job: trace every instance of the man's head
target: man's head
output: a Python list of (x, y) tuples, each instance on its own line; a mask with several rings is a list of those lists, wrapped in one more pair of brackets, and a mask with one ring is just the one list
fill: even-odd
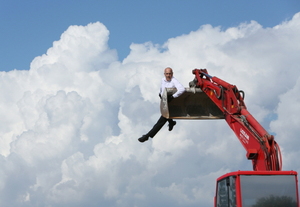
[(164, 74), (167, 81), (171, 81), (172, 77), (173, 77), (173, 73), (172, 68), (168, 67), (166, 69), (165, 67)]

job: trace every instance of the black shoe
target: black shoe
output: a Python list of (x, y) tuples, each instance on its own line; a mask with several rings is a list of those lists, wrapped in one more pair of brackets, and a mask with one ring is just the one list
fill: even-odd
[(172, 131), (173, 127), (176, 125), (176, 121), (172, 121), (174, 122), (169, 123), (168, 127), (169, 125), (169, 131)]
[(144, 135), (138, 139), (138, 141), (143, 142), (147, 141), (149, 138), (148, 136)]

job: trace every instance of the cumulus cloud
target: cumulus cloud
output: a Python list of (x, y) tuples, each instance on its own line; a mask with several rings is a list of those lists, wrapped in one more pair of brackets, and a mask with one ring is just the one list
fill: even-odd
[(109, 32), (104, 24), (97, 22), (82, 26), (70, 26), (44, 55), (34, 58), (28, 71), (18, 71), (0, 72), (0, 113), (2, 117), (0, 147), (0, 206), (7, 206), (139, 206), (212, 206), (216, 178), (229, 171), (242, 170), (252, 170), (251, 162), (246, 160), (244, 150), (224, 120), (208, 121), (196, 121), (180, 120), (171, 133), (164, 127), (154, 139), (142, 144), (138, 142), (137, 138), (148, 131), (160, 116), (158, 92), (163, 70), (167, 65), (173, 67), (175, 76), (186, 86), (193, 77), (191, 71), (195, 68), (207, 68), (209, 73), (235, 85), (246, 92), (246, 102), (248, 109), (268, 131), (274, 134), (283, 151), (284, 169), (300, 170), (296, 159), (299, 155), (298, 147), (299, 99), (299, 55), (300, 12), (291, 19), (272, 28), (264, 28), (258, 23), (254, 21), (224, 30), (219, 27), (204, 25), (188, 34), (168, 39), (162, 46), (151, 42), (130, 45), (131, 52), (122, 62), (118, 59), (117, 52), (108, 46)]

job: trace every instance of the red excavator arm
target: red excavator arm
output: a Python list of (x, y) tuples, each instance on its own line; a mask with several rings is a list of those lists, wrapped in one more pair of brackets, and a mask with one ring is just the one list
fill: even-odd
[(236, 86), (228, 83), (216, 77), (213, 77), (209, 75), (206, 69), (194, 69), (193, 72), (195, 76), (194, 82), (196, 88), (200, 88), (216, 105), (224, 114), (224, 118), (230, 127), (232, 129), (247, 152), (246, 157), (252, 161), (254, 171), (280, 171), (282, 167), (280, 149), (274, 138), (274, 136), (269, 134), (256, 120), (248, 111), (244, 101), (244, 92), (239, 90)]

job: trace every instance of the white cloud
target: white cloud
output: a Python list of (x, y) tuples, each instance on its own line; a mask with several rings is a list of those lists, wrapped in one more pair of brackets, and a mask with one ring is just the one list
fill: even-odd
[(138, 142), (137, 138), (148, 131), (160, 116), (158, 90), (164, 67), (169, 66), (174, 67), (174, 74), (186, 87), (193, 76), (191, 71), (195, 68), (207, 68), (209, 73), (237, 86), (246, 92), (246, 103), (250, 112), (261, 122), (266, 129), (276, 134), (276, 138), (283, 151), (284, 169), (300, 170), (296, 159), (299, 155), (298, 149), (299, 99), (299, 57), (300, 12), (292, 20), (282, 23), (273, 28), (264, 28), (255, 21), (224, 30), (205, 25), (189, 34), (171, 38), (162, 45), (156, 45), (150, 42), (130, 45), (131, 52), (123, 62), (119, 62), (116, 51), (108, 47), (109, 30), (99, 22), (81, 26), (70, 26), (45, 54), (33, 60), (29, 71), (20, 71), (0, 72), (0, 114), (2, 118), (0, 129), (0, 163), (0, 206), (100, 206), (200, 206), (212, 206), (216, 178), (226, 172), (238, 170), (251, 170), (251, 162), (246, 160), (245, 152), (238, 140), (223, 120), (215, 121), (193, 121), (179, 120), (173, 131), (169, 132), (165, 126), (154, 139), (142, 144)]

